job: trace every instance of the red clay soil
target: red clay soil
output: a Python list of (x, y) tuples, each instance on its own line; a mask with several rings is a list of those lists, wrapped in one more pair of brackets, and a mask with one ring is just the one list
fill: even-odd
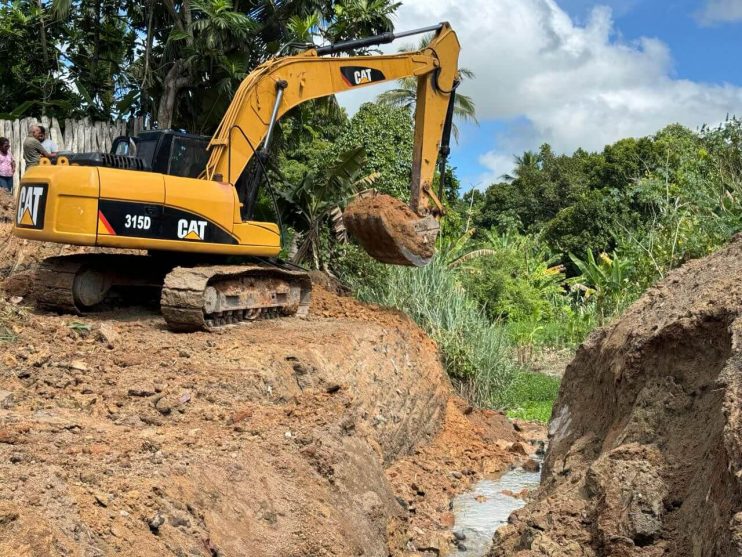
[(428, 259), (434, 255), (435, 244), (416, 232), (414, 225), (421, 218), (404, 203), (398, 199), (388, 195), (377, 194), (369, 196), (356, 198), (345, 210), (343, 214), (343, 219), (351, 235), (359, 239), (363, 245), (377, 241), (383, 241), (386, 236), (381, 230), (377, 230), (378, 223), (383, 223), (383, 231), (389, 231), (395, 242), (421, 258)]
[[(317, 285), (310, 317), (261, 321), (212, 333), (172, 334), (154, 310), (131, 308), (81, 317), (37, 312), (25, 300), (0, 295), (0, 555), (346, 556), (433, 555), (432, 542), (444, 553), (449, 499), (483, 475), (502, 470), (524, 457), (518, 447), (528, 443), (499, 413), (472, 411), (452, 396), (451, 386), (441, 367), (435, 344), (405, 316), (342, 298)], [(61, 246), (17, 244), (1, 236), (0, 259), (0, 278), (14, 266), (31, 272), (38, 254), (70, 250)], [(34, 250), (16, 266), (20, 252)]]
[(591, 335), (567, 369), (550, 426), (550, 445), (537, 498), (525, 508), (511, 516), (510, 524), (496, 535), (496, 544), (490, 555), (500, 557), (571, 556), (611, 556), (736, 557), (742, 555), (742, 286), (742, 236), (738, 236), (728, 247), (704, 259), (691, 262), (673, 272), (636, 302), (617, 322)]

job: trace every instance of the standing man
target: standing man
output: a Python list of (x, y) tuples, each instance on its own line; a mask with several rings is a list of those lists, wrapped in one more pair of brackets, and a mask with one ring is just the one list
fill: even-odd
[(41, 139), (43, 138), (40, 126), (36, 124), (33, 124), (29, 126), (28, 136), (24, 139), (23, 146), (23, 157), (26, 164), (26, 169), (38, 165), (39, 161), (42, 156), (49, 157), (52, 155), (41, 145)]
[(9, 149), (10, 144), (8, 139), (4, 137), (0, 137), (0, 189), (6, 189), (10, 192), (13, 187), (13, 176), (15, 172), (16, 164), (12, 154)]
[(45, 127), (41, 125), (38, 125), (41, 131), (42, 137), (40, 140), (42, 145), (46, 151), (53, 154), (57, 152), (58, 148), (56, 144), (52, 141)]

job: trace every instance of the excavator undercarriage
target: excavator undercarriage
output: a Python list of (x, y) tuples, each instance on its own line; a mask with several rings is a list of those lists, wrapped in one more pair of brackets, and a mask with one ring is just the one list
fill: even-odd
[(82, 315), (100, 309), (106, 305), (159, 303), (161, 312), (171, 330), (182, 332), (215, 329), (244, 322), (281, 316), (305, 316), (308, 312), (311, 290), (311, 282), (307, 273), (299, 267), (281, 262), (257, 259), (239, 264), (178, 266), (174, 268), (171, 259), (143, 255), (77, 254), (47, 258), (42, 263), (36, 274), (34, 295), (38, 306), (48, 310)]

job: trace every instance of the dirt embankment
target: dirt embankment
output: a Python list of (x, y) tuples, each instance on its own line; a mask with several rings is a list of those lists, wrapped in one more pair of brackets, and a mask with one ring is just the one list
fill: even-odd
[(690, 263), (670, 275), (638, 301), (617, 323), (593, 334), (567, 369), (550, 428), (551, 443), (537, 500), (511, 517), (511, 524), (497, 534), (492, 556), (704, 556), (729, 557), (742, 555), (742, 286), (742, 237), (737, 237), (730, 246), (707, 258)]
[[(280, 319), (227, 329), (218, 333), (172, 334), (154, 311), (137, 308), (79, 318), (35, 312), (0, 292), (0, 333), (9, 329), (15, 339), (0, 343), (0, 555), (143, 555), (217, 556), (440, 555), (449, 549), (450, 498), (486, 473), (504, 470), (522, 456), (523, 438), (500, 413), (473, 411), (453, 396), (431, 340), (403, 315), (360, 304), (317, 286), (310, 319)], [(61, 247), (21, 244), (0, 234), (0, 279), (12, 268), (31, 269), (38, 255)], [(15, 295), (24, 282), (16, 277), (6, 283)], [(32, 257), (16, 260), (33, 248)]]

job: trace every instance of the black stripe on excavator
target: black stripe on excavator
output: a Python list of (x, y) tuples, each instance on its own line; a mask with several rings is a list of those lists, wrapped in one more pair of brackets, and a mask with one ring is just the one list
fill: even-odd
[(340, 68), (344, 81), (351, 87), (370, 83), (378, 81), (382, 81), (386, 79), (384, 74), (379, 70), (372, 68), (357, 66), (344, 66)]
[(238, 240), (223, 228), (204, 216), (177, 208), (165, 205), (117, 200), (99, 199), (99, 212), (110, 234), (121, 236), (167, 240), (188, 241), (238, 245)]

